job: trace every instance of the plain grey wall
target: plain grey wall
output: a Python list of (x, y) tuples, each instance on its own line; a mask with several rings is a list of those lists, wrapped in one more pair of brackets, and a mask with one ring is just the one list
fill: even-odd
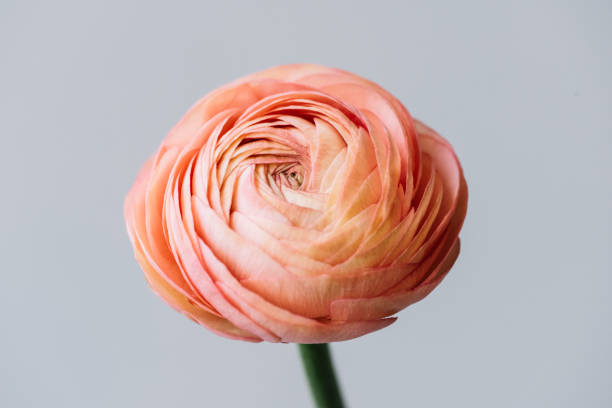
[(400, 313), (400, 321), (383, 331), (332, 347), (350, 407), (612, 407), (612, 301), (610, 297), (612, 264), (612, 49), (612, 5), (609, 1), (441, 2), (242, 2), (28, 1), (3, 0), (0, 5), (1, 257), (0, 407), (308, 407), (312, 405), (294, 345), (249, 344), (218, 338), (170, 309), (150, 292), (132, 254), (122, 219), (122, 201), (139, 167), (185, 110), (204, 93), (243, 74), (286, 62), (314, 62), (344, 68), (377, 81), (401, 99), (409, 110), (448, 137), (461, 157), (471, 192), (461, 257), (444, 283), (427, 299)]

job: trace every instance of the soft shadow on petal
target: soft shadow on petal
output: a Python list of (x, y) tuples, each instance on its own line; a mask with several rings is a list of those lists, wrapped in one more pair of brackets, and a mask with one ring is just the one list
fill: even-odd
[(382, 296), (372, 298), (352, 299), (342, 299), (332, 302), (331, 307), (331, 320), (350, 321), (354, 319), (377, 319), (392, 315), (412, 304), (421, 300), (429, 294), (440, 283), (452, 266), (457, 258), (459, 253), (459, 240), (457, 239), (456, 243), (443, 262), (434, 270), (433, 274), (436, 278), (420, 285), (413, 289)]

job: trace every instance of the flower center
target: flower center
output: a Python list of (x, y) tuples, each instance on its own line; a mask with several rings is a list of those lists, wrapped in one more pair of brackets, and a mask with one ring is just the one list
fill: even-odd
[(292, 189), (296, 190), (300, 189), (304, 182), (304, 169), (302, 165), (298, 163), (288, 163), (280, 166), (274, 171), (274, 178), (276, 182), (279, 187), (283, 185)]

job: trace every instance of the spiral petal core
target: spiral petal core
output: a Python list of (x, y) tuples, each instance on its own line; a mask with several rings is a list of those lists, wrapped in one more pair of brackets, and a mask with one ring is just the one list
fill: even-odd
[(459, 233), (467, 209), (467, 188), (459, 162), (450, 145), (433, 130), (412, 118), (399, 101), (374, 83), (345, 71), (312, 65), (281, 66), (248, 76), (214, 91), (195, 104), (167, 136), (154, 157), (144, 165), (125, 201), (125, 219), (135, 253), (152, 289), (177, 310), (216, 333), (231, 338), (252, 341), (314, 343), (348, 340), (385, 327), (394, 322), (393, 314), (426, 296), (440, 283), (459, 255)]

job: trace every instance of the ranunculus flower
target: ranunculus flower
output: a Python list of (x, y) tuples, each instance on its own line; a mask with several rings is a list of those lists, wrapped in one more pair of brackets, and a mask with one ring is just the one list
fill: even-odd
[(396, 320), (388, 317), (426, 296), (440, 283), (459, 255), (459, 232), (467, 209), (467, 189), (461, 167), (449, 143), (429, 127), (412, 118), (400, 102), (378, 85), (348, 72), (314, 65), (287, 65), (253, 74), (217, 89), (196, 103), (170, 132), (154, 156), (145, 163), (125, 201), (125, 219), (137, 259), (154, 291), (174, 308), (218, 334), (232, 338), (253, 341), (315, 343), (348, 340), (385, 327)]

